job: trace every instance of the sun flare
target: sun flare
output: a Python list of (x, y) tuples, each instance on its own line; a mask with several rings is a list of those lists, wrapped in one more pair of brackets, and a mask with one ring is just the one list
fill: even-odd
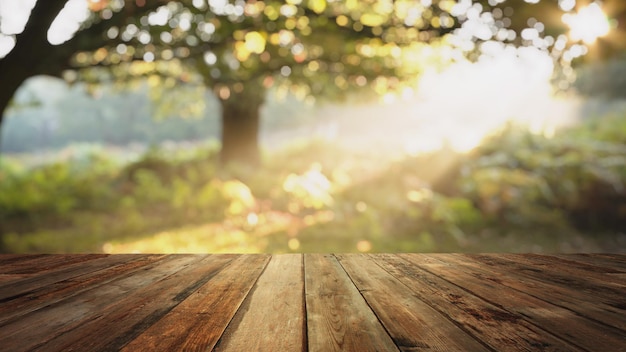
[(587, 44), (592, 44), (599, 38), (608, 34), (610, 29), (610, 24), (606, 14), (605, 14), (600, 6), (594, 2), (587, 6), (580, 9), (577, 13), (573, 14), (568, 13), (563, 15), (562, 19), (570, 28), (570, 38), (575, 41), (582, 41)]

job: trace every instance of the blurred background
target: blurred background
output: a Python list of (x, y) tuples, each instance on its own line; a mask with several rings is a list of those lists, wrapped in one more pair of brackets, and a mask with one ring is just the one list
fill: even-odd
[(0, 0), (0, 253), (259, 252), (626, 252), (626, 4), (621, 0), (531, 0), (311, 1), (207, 0)]

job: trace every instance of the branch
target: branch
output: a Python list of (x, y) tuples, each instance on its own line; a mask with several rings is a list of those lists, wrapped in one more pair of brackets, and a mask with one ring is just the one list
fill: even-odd
[(47, 33), (50, 26), (59, 13), (64, 7), (67, 0), (47, 0), (45, 1), (37, 1), (30, 15), (23, 32), (16, 35), (16, 44), (12, 51), (4, 58), (0, 60), (0, 66), (4, 66), (2, 70), (8, 69), (19, 70), (27, 77), (56, 71), (56, 65), (50, 62), (46, 56), (50, 51), (51, 45), (47, 39)]

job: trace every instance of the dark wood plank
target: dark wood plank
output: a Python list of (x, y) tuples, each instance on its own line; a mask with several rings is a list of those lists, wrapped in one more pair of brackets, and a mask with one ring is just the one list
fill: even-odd
[[(46, 351), (66, 350), (71, 343), (86, 337), (96, 344), (108, 340), (119, 332), (118, 327), (105, 329), (88, 329), (98, 322), (108, 322), (113, 325), (130, 323), (135, 317), (132, 313), (150, 303), (158, 309), (162, 309), (174, 303), (159, 300), (152, 302), (165, 288), (162, 283), (176, 280), (165, 281), (181, 270), (190, 268), (195, 263), (202, 260), (202, 256), (189, 256), (177, 255), (168, 257), (157, 265), (137, 275), (132, 275), (115, 280), (107, 285), (95, 287), (80, 294), (25, 315), (18, 320), (5, 325), (0, 331), (0, 343), (11, 351), (42, 349)], [(111, 314), (117, 315), (117, 320), (111, 319)], [(94, 350), (85, 346), (79, 350)]]
[(270, 259), (270, 255), (246, 255), (233, 260), (229, 265), (214, 276), (173, 309), (124, 346), (123, 351), (209, 351), (213, 348), (260, 275)]
[[(454, 255), (447, 254), (411, 255), (400, 254), (400, 256), (420, 268), (444, 279), (464, 289), (470, 293), (513, 314), (523, 316), (534, 324), (547, 332), (582, 349), (594, 351), (615, 351), (616, 346), (621, 346), (625, 340), (619, 337), (619, 331), (607, 332), (607, 326), (581, 316), (569, 310), (523, 292), (518, 291), (501, 284), (507, 275), (513, 275), (508, 267), (500, 267), (505, 272), (501, 274), (490, 272), (494, 276), (494, 280), (490, 280), (490, 276), (485, 276), (485, 271), (471, 266), (461, 266), (462, 261), (454, 260)], [(549, 296), (549, 292), (544, 292), (542, 296)]]
[(416, 296), (412, 290), (378, 265), (371, 259), (362, 255), (338, 255), (340, 262), (369, 305), (383, 324), (400, 350), (405, 351), (427, 350), (432, 351), (490, 351), (486, 347), (448, 319), (448, 314), (434, 309)]
[(43, 257), (49, 254), (0, 254), (0, 274), (3, 267), (7, 267), (14, 263), (31, 260)]
[(626, 253), (621, 254), (617, 253), (593, 253), (592, 255), (600, 257), (602, 257), (613, 260), (613, 261), (622, 263), (626, 264)]
[[(41, 275), (47, 271), (70, 265), (108, 256), (107, 254), (81, 254), (51, 255), (33, 256), (28, 256), (27, 260), (19, 261), (4, 265), (0, 267), (0, 273), (5, 275), (10, 274), (28, 274)], [(7, 285), (7, 283), (3, 283), (3, 287)]]
[(48, 274), (40, 276), (32, 276), (18, 282), (14, 283), (16, 295), (0, 300), (0, 326), (5, 325), (10, 321), (16, 319), (33, 311), (69, 298), (91, 289), (108, 283), (115, 279), (132, 273), (137, 270), (144, 270), (149, 268), (166, 255), (134, 255), (115, 255), (98, 259), (62, 270), (53, 274)]
[[(384, 269), (396, 277), (412, 291), (415, 295), (469, 333), (477, 339), (496, 351), (532, 351), (541, 347), (541, 351), (573, 351), (580, 350), (564, 341), (553, 336), (525, 319), (522, 315), (510, 312), (482, 299), (470, 293), (466, 290), (414, 265), (395, 255), (374, 255), (376, 262)], [(457, 350), (465, 350), (462, 346)]]
[[(563, 307), (593, 320), (602, 322), (610, 326), (626, 331), (626, 320), (623, 316), (626, 312), (626, 287), (620, 288), (614, 283), (608, 283), (604, 287), (597, 277), (592, 278), (591, 283), (586, 282), (587, 277), (597, 273), (587, 273), (571, 270), (567, 266), (549, 262), (541, 265), (534, 265), (523, 257), (510, 257), (506, 255), (496, 257), (479, 255), (458, 255), (458, 264), (465, 265), (471, 265), (478, 270), (486, 270), (493, 275), (497, 274), (496, 280), (508, 287), (547, 301), (553, 304)], [(606, 274), (600, 274), (611, 279), (620, 279)], [(451, 256), (449, 260), (455, 260), (457, 256)], [(485, 265), (485, 261), (489, 261), (490, 265)]]
[(305, 254), (305, 291), (307, 315), (308, 351), (398, 351), (394, 343), (338, 262), (332, 255), (312, 254)]
[(12, 282), (25, 278), (32, 276), (33, 275), (25, 274), (1, 274), (0, 272), (0, 285), (9, 284)]
[[(497, 255), (497, 258), (511, 261), (515, 263), (517, 267), (525, 266), (534, 269), (539, 269), (543, 272), (549, 272), (550, 275), (557, 274), (557, 282), (566, 277), (565, 283), (571, 283), (571, 279), (579, 280), (596, 285), (604, 292), (608, 288), (612, 289), (616, 288), (622, 292), (626, 292), (626, 281), (617, 276), (607, 275), (607, 269), (603, 269), (598, 270), (597, 267), (570, 261), (565, 261), (559, 258), (535, 254), (508, 254)], [(620, 271), (611, 271), (617, 273)]]
[(0, 257), (0, 287), (10, 283), (10, 282), (18, 280), (33, 275), (23, 273), (19, 274), (15, 273), (7, 273), (13, 267), (14, 267), (20, 263), (37, 260), (37, 259), (48, 256), (47, 254), (31, 254), (27, 255), (19, 254), (2, 254)]
[(551, 257), (556, 257), (568, 261), (573, 261), (590, 265), (604, 269), (604, 272), (608, 273), (621, 272), (626, 272), (626, 264), (613, 258), (607, 258), (607, 257), (595, 254), (580, 253), (578, 254), (550, 254)]
[[(128, 255), (117, 255), (115, 256), (108, 256), (86, 261), (81, 261), (64, 266), (49, 270), (42, 268), (42, 272), (33, 273), (29, 274), (25, 277), (0, 286), (0, 303), (25, 294), (34, 290), (47, 288), (49, 285), (69, 279), (89, 272), (98, 270), (110, 265), (121, 263), (129, 259)], [(61, 262), (63, 255), (54, 255)]]
[(298, 253), (288, 255), (274, 255), (241, 307), (237, 312), (215, 349), (217, 351), (295, 351), (306, 350), (306, 331), (305, 322), (303, 256)]
[[(40, 347), (36, 351), (48, 351), (52, 350), (65, 351), (72, 349), (79, 351), (99, 351), (103, 350), (118, 351), (146, 329), (195, 292), (238, 255), (187, 255), (183, 257), (194, 258), (193, 262), (183, 266), (174, 273), (141, 289), (128, 294), (113, 305), (102, 310), (100, 317), (84, 323), (70, 332), (59, 336)], [(144, 274), (135, 276), (141, 278)], [(103, 331), (108, 333), (103, 335)]]

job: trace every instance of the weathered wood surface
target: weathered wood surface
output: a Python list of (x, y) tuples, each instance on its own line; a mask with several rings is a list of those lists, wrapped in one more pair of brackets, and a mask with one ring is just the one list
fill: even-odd
[(368, 351), (626, 351), (626, 256), (594, 254), (557, 255), (508, 254), (406, 254), (170, 255), (94, 255), (0, 255), (0, 351)]

